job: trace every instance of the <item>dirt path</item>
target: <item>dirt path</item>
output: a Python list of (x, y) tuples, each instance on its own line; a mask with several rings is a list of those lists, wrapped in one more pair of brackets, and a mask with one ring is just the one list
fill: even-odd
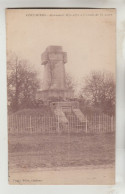
[(87, 168), (79, 167), (77, 168), (62, 168), (53, 170), (47, 169), (40, 169), (29, 171), (29, 172), (24, 170), (23, 172), (15, 171), (17, 172), (10, 172), (9, 175), (9, 183), (12, 184), (22, 184), (29, 185), (27, 184), (42, 185), (61, 185), (72, 185), (79, 184), (77, 185), (90, 184), (96, 185), (94, 184), (110, 185), (114, 184), (115, 171), (113, 167), (103, 168)]

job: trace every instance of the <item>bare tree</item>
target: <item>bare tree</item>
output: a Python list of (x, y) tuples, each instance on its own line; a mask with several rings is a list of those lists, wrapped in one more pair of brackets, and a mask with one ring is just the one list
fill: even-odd
[(84, 78), (84, 85), (81, 90), (81, 93), (83, 97), (89, 101), (92, 106), (103, 109), (104, 112), (114, 112), (115, 102), (115, 84), (113, 74), (108, 72), (98, 72), (94, 71), (89, 74), (89, 75)]
[(36, 91), (37, 90), (39, 86), (39, 82), (37, 78), (37, 74), (35, 71), (31, 70), (29, 65), (27, 61), (26, 60), (18, 59), (20, 58), (16, 55), (12, 53), (9, 57), (8, 55), (7, 66), (7, 72), (8, 96), (8, 104), (11, 109), (16, 111), (20, 108), (22, 108), (32, 106), (33, 102), (34, 104)]

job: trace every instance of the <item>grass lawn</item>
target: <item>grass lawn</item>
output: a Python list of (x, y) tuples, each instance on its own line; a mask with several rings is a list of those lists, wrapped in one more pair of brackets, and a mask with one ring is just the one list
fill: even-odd
[(47, 134), (15, 135), (9, 135), (9, 169), (13, 171), (15, 169), (19, 169), (46, 168), (64, 167), (91, 166), (110, 165), (114, 165), (115, 157), (115, 133), (108, 133), (106, 134)]

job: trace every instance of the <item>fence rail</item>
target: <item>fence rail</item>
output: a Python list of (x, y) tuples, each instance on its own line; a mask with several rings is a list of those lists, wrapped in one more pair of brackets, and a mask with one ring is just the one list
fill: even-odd
[(103, 115), (96, 115), (86, 116), (84, 120), (82, 122), (77, 118), (74, 116), (68, 116), (68, 122), (66, 123), (61, 123), (59, 120), (59, 118), (51, 117), (34, 116), (16, 115), (12, 115), (8, 117), (8, 129), (9, 133), (16, 134), (26, 133), (30, 134), (35, 133), (58, 133), (62, 132), (69, 133), (78, 133), (82, 132), (87, 133), (106, 133), (115, 131), (115, 119), (113, 116), (111, 117), (107, 115), (101, 114)]

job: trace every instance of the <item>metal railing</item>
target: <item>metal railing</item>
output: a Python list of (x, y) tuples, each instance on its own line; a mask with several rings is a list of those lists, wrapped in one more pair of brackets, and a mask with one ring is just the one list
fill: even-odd
[(115, 130), (115, 118), (104, 114), (100, 114), (102, 115), (95, 115), (85, 116), (85, 120), (81, 121), (77, 118), (74, 116), (68, 116), (67, 118), (68, 122), (66, 123), (61, 122), (59, 119), (60, 118), (52, 117), (33, 116), (17, 115), (12, 115), (8, 116), (8, 129), (9, 133), (16, 134), (21, 134), (26, 133), (30, 134), (35, 133), (82, 133), (80, 132), (87, 133), (103, 133), (114, 132)]

